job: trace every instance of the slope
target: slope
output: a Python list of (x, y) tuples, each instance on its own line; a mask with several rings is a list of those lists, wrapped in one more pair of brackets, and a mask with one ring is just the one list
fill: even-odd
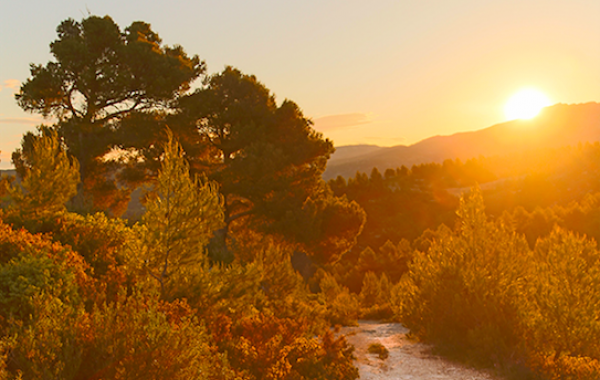
[(600, 103), (591, 103), (581, 104), (559, 104), (545, 108), (537, 117), (529, 120), (515, 120), (495, 125), (478, 131), (458, 133), (450, 136), (437, 136), (426, 139), (410, 146), (377, 147), (371, 146), (367, 149), (359, 149), (355, 146), (339, 147), (329, 161), (324, 176), (325, 180), (339, 176), (351, 177), (358, 171), (368, 173), (375, 167), (382, 173), (387, 169), (432, 162), (442, 162), (447, 159), (459, 159), (464, 160), (482, 155), (488, 156), (505, 155), (541, 148), (547, 148), (574, 145), (580, 142), (600, 141)]

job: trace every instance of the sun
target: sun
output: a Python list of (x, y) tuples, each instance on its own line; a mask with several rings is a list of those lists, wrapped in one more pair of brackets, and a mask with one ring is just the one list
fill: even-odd
[(535, 89), (528, 88), (521, 90), (511, 97), (506, 104), (504, 109), (506, 118), (509, 120), (520, 119), (530, 119), (536, 116), (540, 112), (542, 108), (549, 106), (551, 102), (547, 96), (541, 92)]

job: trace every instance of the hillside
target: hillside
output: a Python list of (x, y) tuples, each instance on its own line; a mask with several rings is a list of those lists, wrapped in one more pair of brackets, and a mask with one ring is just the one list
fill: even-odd
[(6, 170), (0, 170), (0, 177), (9, 176), (16, 176), (16, 170), (12, 169), (8, 169)]
[(538, 116), (530, 120), (515, 120), (499, 124), (477, 131), (459, 133), (448, 136), (435, 136), (409, 146), (378, 147), (370, 145), (350, 146), (339, 147), (329, 160), (324, 179), (330, 179), (338, 176), (349, 177), (355, 175), (356, 171), (368, 173), (376, 166), (382, 174), (386, 169), (432, 162), (442, 162), (446, 159), (459, 159), (464, 160), (480, 156), (506, 155), (534, 149), (574, 145), (580, 142), (600, 141), (600, 103), (591, 103), (567, 105), (559, 104), (545, 108)]

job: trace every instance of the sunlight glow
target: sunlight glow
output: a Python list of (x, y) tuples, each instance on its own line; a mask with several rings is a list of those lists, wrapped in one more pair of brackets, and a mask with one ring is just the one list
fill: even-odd
[(520, 119), (529, 119), (535, 117), (540, 112), (542, 108), (549, 106), (551, 102), (547, 96), (538, 90), (527, 88), (529, 89), (523, 89), (511, 97), (506, 104), (504, 109), (506, 118), (509, 120)]

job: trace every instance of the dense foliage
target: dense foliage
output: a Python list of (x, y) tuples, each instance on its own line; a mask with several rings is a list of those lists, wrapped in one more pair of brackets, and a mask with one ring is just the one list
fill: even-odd
[[(596, 379), (600, 368), (597, 349), (600, 302), (598, 284), (600, 264), (595, 243), (599, 238), (598, 179), (600, 175), (600, 143), (532, 151), (514, 157), (482, 157), (463, 163), (457, 160), (387, 170), (383, 176), (375, 168), (369, 177), (361, 172), (347, 180), (340, 177), (328, 182), (335, 194), (355, 200), (366, 210), (367, 222), (356, 247), (339, 262), (330, 268), (340, 296), (347, 293), (359, 303), (361, 316), (394, 317), (410, 327), (415, 336), (435, 344), (440, 351), (481, 364), (494, 366), (517, 378), (566, 379)], [(482, 189), (469, 194), (469, 187), (477, 181)], [(365, 301), (379, 298), (374, 309)], [(385, 296), (388, 280), (392, 285), (391, 295)], [(391, 303), (392, 313), (385, 308)], [(377, 288), (377, 278), (383, 283)]]
[(408, 275), (393, 289), (393, 305), (398, 317), (419, 337), (436, 344), (443, 349), (466, 356), (481, 363), (507, 366), (510, 371), (522, 375), (526, 369), (551, 378), (596, 378), (600, 372), (600, 354), (597, 343), (600, 336), (600, 254), (594, 242), (556, 227), (548, 236), (538, 240), (532, 251), (525, 240), (505, 220), (489, 221), (483, 210), (483, 200), (479, 191), (475, 191), (468, 198), (464, 198), (458, 211), (458, 226), (454, 232), (442, 228), (426, 252), (417, 252), (410, 265)]
[(217, 182), (224, 201), (224, 226), (215, 237), (211, 248), (226, 252), (230, 231), (237, 226), (249, 226), (265, 233), (278, 234), (301, 245), (318, 262), (335, 261), (352, 246), (364, 223), (364, 214), (358, 206), (343, 197), (335, 197), (329, 190), (321, 177), (327, 160), (333, 151), (333, 144), (312, 128), (312, 123), (295, 103), (286, 99), (279, 106), (269, 90), (252, 75), (247, 75), (232, 67), (227, 67), (223, 72), (210, 76), (205, 86), (180, 99), (177, 111), (169, 120), (186, 139), (182, 144), (189, 152), (194, 152), (192, 163), (194, 170)]
[(24, 143), (24, 151), (17, 150), (19, 172), (21, 179), (20, 187), (14, 186), (10, 187), (11, 196), (21, 212), (27, 214), (38, 213), (29, 217), (39, 217), (41, 213), (53, 213), (64, 209), (64, 205), (76, 194), (76, 189), (80, 179), (78, 162), (74, 159), (70, 159), (62, 146), (57, 134), (54, 130), (40, 127), (40, 136), (28, 135), (28, 143)]
[[(67, 20), (58, 27), (58, 39), (50, 45), (55, 60), (45, 65), (32, 65), (31, 78), (24, 83), (16, 99), (23, 109), (59, 119), (57, 123), (24, 136), (21, 149), (12, 156), (21, 181), (2, 180), (3, 209), (0, 213), (0, 379), (191, 379), (355, 379), (359, 375), (353, 364), (353, 348), (333, 330), (326, 299), (310, 291), (307, 282), (292, 266), (292, 257), (301, 252), (309, 266), (336, 260), (352, 247), (365, 219), (361, 207), (333, 195), (320, 177), (333, 145), (317, 133), (291, 100), (276, 106), (273, 94), (253, 77), (231, 68), (211, 77), (195, 92), (185, 96), (193, 80), (204, 73), (204, 64), (196, 57), (188, 57), (181, 47), (165, 47), (147, 23), (136, 22), (122, 32), (112, 19), (91, 16), (80, 22)], [(142, 216), (136, 221), (114, 218), (124, 211), (130, 191), (145, 181)]]
[[(162, 46), (160, 36), (152, 30), (149, 24), (142, 22), (134, 22), (123, 31), (110, 17), (89, 16), (80, 22), (70, 19), (63, 21), (57, 28), (58, 38), (49, 45), (54, 60), (45, 65), (31, 64), (31, 77), (23, 83), (16, 97), (18, 103), (24, 110), (54, 117), (59, 121), (52, 128), (56, 129), (68, 148), (69, 154), (79, 162), (82, 184), (80, 188), (81, 208), (96, 210), (110, 210), (116, 215), (122, 214), (129, 198), (129, 192), (122, 188), (111, 173), (111, 164), (103, 157), (115, 148), (127, 148), (140, 145), (140, 137), (128, 132), (132, 123), (123, 121), (131, 119), (138, 120), (147, 127), (152, 124), (142, 122), (160, 117), (174, 100), (189, 89), (192, 81), (199, 77), (205, 71), (204, 64), (197, 56), (189, 57), (181, 46)], [(17, 151), (16, 162), (20, 158)]]
[[(265, 379), (355, 379), (358, 374), (352, 363), (353, 350), (342, 337), (334, 336), (330, 330), (323, 301), (316, 295), (310, 294), (303, 279), (291, 266), (292, 248), (251, 233), (238, 241), (235, 261), (229, 265), (207, 266), (206, 252), (187, 247), (201, 259), (174, 261), (168, 287), (161, 287), (145, 266), (151, 262), (140, 262), (148, 244), (146, 226), (127, 227), (122, 221), (99, 214), (84, 217), (63, 211), (31, 221), (15, 210), (8, 209), (2, 217), (14, 225), (0, 224), (0, 311), (3, 378), (17, 377), (43, 379), (79, 379), (148, 378)], [(32, 233), (16, 225), (44, 233)]]
[[(111, 18), (91, 16), (79, 22), (67, 19), (58, 28), (58, 39), (50, 45), (55, 61), (34, 66), (16, 98), (22, 109), (57, 118), (57, 123), (24, 135), (22, 147), (12, 157), (20, 179), (2, 178), (0, 189), (0, 379), (357, 379), (352, 346), (332, 326), (356, 324), (359, 318), (400, 320), (419, 338), (435, 344), (440, 351), (504, 370), (520, 379), (597, 379), (600, 375), (600, 253), (595, 243), (600, 239), (600, 143), (527, 152), (518, 157), (482, 157), (464, 162), (454, 160), (379, 171), (324, 182), (321, 177), (334, 146), (316, 131), (297, 105), (288, 99), (278, 105), (270, 91), (254, 77), (229, 66), (190, 91), (192, 81), (204, 74), (204, 64), (178, 47), (165, 47), (147, 23), (135, 22), (122, 32)], [(138, 219), (120, 219), (132, 191), (142, 184)], [(385, 358), (385, 346), (371, 348)]]

